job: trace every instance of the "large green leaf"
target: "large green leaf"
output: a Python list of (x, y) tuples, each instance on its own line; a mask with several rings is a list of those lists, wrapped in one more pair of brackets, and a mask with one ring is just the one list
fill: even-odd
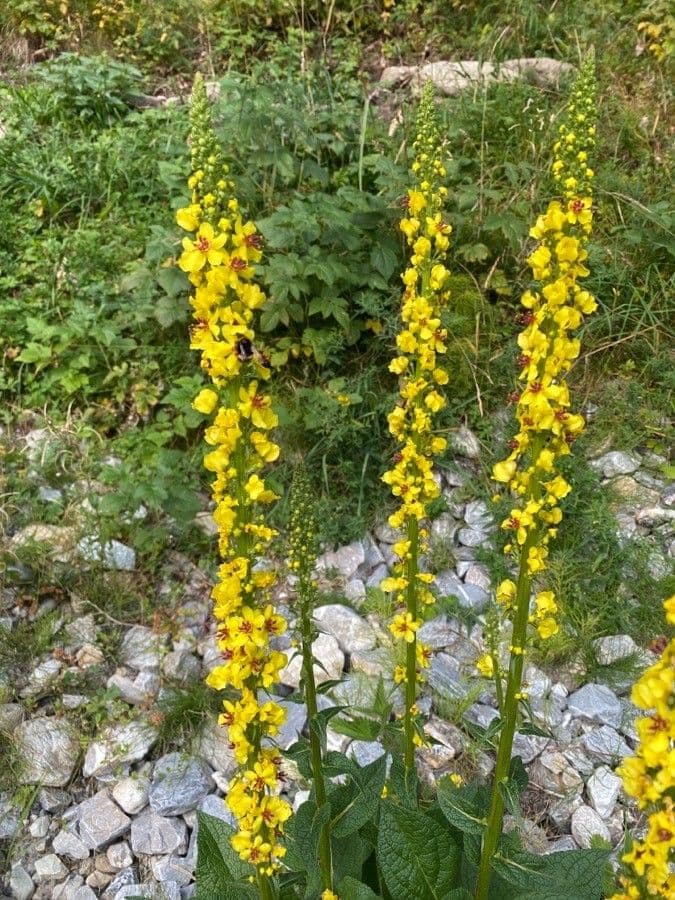
[(293, 817), (289, 820), (286, 831), (287, 854), (285, 858), (285, 863), (291, 870), (308, 873), (308, 887), (318, 872), (318, 847), (321, 830), (323, 825), (328, 822), (330, 815), (330, 807), (328, 803), (318, 808), (315, 799), (311, 798), (301, 805)]
[(377, 895), (368, 886), (357, 880), (348, 876), (341, 881), (338, 888), (338, 893), (341, 900), (377, 900)]
[(257, 896), (255, 889), (245, 880), (251, 873), (251, 867), (240, 859), (232, 847), (230, 841), (235, 829), (217, 818), (199, 811), (198, 816), (198, 854), (196, 872), (197, 890), (195, 896), (197, 900), (246, 900)]
[(439, 782), (437, 795), (440, 807), (447, 820), (460, 831), (471, 834), (482, 834), (487, 823), (485, 818), (486, 802), (486, 790), (476, 785), (469, 785), (459, 788), (453, 785), (449, 778), (444, 778)]
[(386, 757), (382, 756), (362, 768), (355, 766), (347, 783), (336, 787), (331, 793), (329, 798), (331, 807), (331, 832), (336, 838), (350, 836), (375, 816), (380, 800), (386, 777)]
[(419, 812), (396, 806), (391, 803), (384, 803), (381, 808), (377, 852), (378, 861), (382, 875), (393, 900), (440, 900), (456, 886), (460, 859), (459, 849), (445, 829), (433, 819)]
[(502, 852), (495, 855), (492, 869), (504, 880), (518, 889), (518, 897), (526, 896), (531, 900), (557, 900), (563, 887), (567, 900), (596, 900), (603, 896), (606, 867), (610, 851), (602, 849), (568, 851), (539, 856), (521, 851)]

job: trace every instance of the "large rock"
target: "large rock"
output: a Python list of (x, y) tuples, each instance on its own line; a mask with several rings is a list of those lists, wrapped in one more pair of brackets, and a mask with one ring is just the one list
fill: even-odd
[(160, 655), (165, 642), (163, 638), (151, 629), (143, 626), (134, 626), (125, 633), (120, 649), (120, 660), (126, 665), (136, 670), (149, 669), (158, 669), (160, 665)]
[(317, 561), (317, 569), (325, 571), (334, 570), (345, 580), (351, 580), (356, 575), (357, 571), (365, 562), (365, 550), (362, 542), (359, 540), (333, 551), (326, 551)]
[(590, 467), (601, 473), (606, 478), (612, 478), (619, 475), (627, 475), (631, 474), (637, 470), (641, 464), (641, 460), (639, 456), (619, 451), (611, 451), (590, 462)]
[(610, 665), (620, 660), (628, 658), (639, 652), (639, 648), (633, 639), (628, 635), (609, 635), (593, 641), (598, 663), (605, 666)]
[(469, 459), (479, 459), (481, 451), (479, 441), (473, 432), (467, 426), (463, 425), (458, 428), (450, 430), (448, 434), (450, 445), (455, 452)]
[(103, 543), (95, 537), (87, 536), (79, 541), (77, 547), (79, 554), (86, 560), (102, 564), (105, 568), (126, 571), (134, 571), (136, 563), (136, 555), (133, 549), (116, 540), (110, 540)]
[(83, 767), (83, 773), (86, 778), (94, 776), (99, 777), (110, 774), (118, 767), (128, 763), (138, 762), (145, 757), (157, 739), (157, 729), (144, 720), (135, 720), (128, 723), (108, 726), (98, 740), (92, 742), (87, 751)]
[(166, 755), (159, 759), (155, 766), (149, 790), (149, 804), (153, 811), (161, 815), (170, 816), (178, 815), (196, 807), (203, 798), (207, 796), (214, 785), (210, 768), (202, 759), (175, 752)]
[(182, 819), (164, 817), (148, 809), (135, 818), (131, 826), (131, 848), (135, 854), (160, 855), (174, 853), (187, 843), (187, 829), (185, 823)]
[(111, 794), (116, 803), (129, 815), (134, 815), (140, 812), (148, 803), (149, 783), (148, 777), (137, 773), (131, 776), (127, 776), (118, 782), (112, 787)]
[(347, 653), (372, 649), (376, 644), (376, 633), (370, 624), (351, 608), (338, 604), (330, 604), (315, 608), (313, 616), (320, 630), (333, 636), (338, 642), (342, 650)]
[(616, 764), (633, 752), (618, 732), (609, 726), (604, 725), (587, 732), (582, 739), (582, 743), (587, 752), (593, 757), (607, 764)]
[(600, 766), (594, 772), (586, 784), (586, 790), (592, 806), (601, 818), (606, 819), (611, 815), (622, 787), (622, 780), (606, 766)]
[(206, 724), (197, 744), (196, 748), (200, 755), (204, 757), (213, 769), (228, 777), (233, 774), (237, 766), (228, 736), (226, 727), (218, 725), (216, 721), (211, 721)]
[(530, 782), (535, 786), (554, 796), (565, 797), (580, 792), (583, 784), (582, 779), (569, 763), (563, 754), (555, 750), (551, 751), (545, 750), (533, 763), (529, 772)]
[[(344, 664), (344, 655), (336, 638), (329, 634), (320, 633), (312, 643), (313, 669), (316, 683), (320, 684), (326, 681), (340, 678), (343, 672)], [(299, 686), (302, 675), (302, 656), (299, 651), (292, 654), (287, 654), (289, 660), (284, 668), (280, 671), (279, 678), (280, 683), (295, 688)]]
[(411, 84), (415, 91), (419, 91), (424, 83), (431, 81), (439, 90), (448, 95), (455, 96), (463, 91), (494, 82), (512, 82), (523, 77), (530, 77), (543, 87), (556, 86), (561, 79), (573, 71), (573, 67), (568, 63), (545, 57), (537, 58), (519, 58), (497, 63), (473, 60), (451, 61), (438, 61), (419, 66), (391, 66), (384, 69), (380, 81), (386, 85)]
[(108, 790), (103, 790), (79, 804), (77, 809), (80, 837), (84, 845), (90, 849), (97, 850), (105, 846), (128, 831), (132, 821), (112, 800)]
[(578, 846), (584, 849), (589, 849), (594, 836), (600, 837), (606, 841), (610, 842), (610, 834), (606, 825), (595, 810), (585, 805), (582, 805), (576, 809), (572, 815), (571, 822), (571, 833)]
[(66, 830), (62, 830), (54, 837), (53, 844), (53, 850), (60, 856), (66, 856), (72, 859), (77, 860), (87, 859), (90, 854), (89, 848), (84, 843), (75, 833)]
[(56, 881), (67, 876), (67, 869), (56, 854), (49, 854), (35, 860), (35, 880), (39, 883), (43, 883), (49, 881)]
[(616, 728), (621, 725), (622, 717), (622, 706), (617, 696), (605, 685), (589, 683), (571, 694), (567, 704), (568, 708), (574, 715), (582, 717), (592, 722), (596, 722), (602, 725), (608, 725)]
[(447, 699), (463, 699), (469, 692), (469, 684), (460, 676), (460, 665), (454, 657), (444, 653), (439, 653), (433, 659), (427, 674), (428, 685), (441, 696)]
[(437, 594), (443, 597), (456, 596), (460, 606), (478, 613), (482, 611), (489, 601), (489, 595), (487, 591), (475, 584), (464, 584), (453, 570), (449, 569), (439, 573), (435, 577), (434, 586)]
[(39, 783), (44, 786), (61, 787), (68, 783), (76, 767), (80, 749), (75, 731), (67, 720), (53, 717), (41, 717), (26, 721), (19, 726), (14, 733), (17, 750), (23, 761), (22, 780), (27, 783)]

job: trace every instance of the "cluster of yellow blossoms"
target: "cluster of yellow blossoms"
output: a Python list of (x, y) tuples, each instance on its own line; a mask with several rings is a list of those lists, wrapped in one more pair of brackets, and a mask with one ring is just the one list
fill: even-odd
[(254, 315), (266, 298), (253, 280), (254, 265), (261, 257), (262, 242), (253, 224), (242, 219), (212, 126), (210, 110), (202, 80), (196, 80), (191, 111), (191, 205), (177, 212), (178, 225), (195, 235), (184, 239), (179, 263), (195, 289), (190, 301), (196, 323), (191, 330), (191, 347), (201, 352), (201, 367), (214, 385), (201, 391), (192, 405), (213, 418), (204, 435), (212, 449), (204, 459), (205, 468), (214, 475), (212, 489), (222, 562), (213, 594), (218, 646), (224, 661), (209, 673), (207, 683), (216, 690), (230, 689), (219, 722), (226, 727), (240, 770), (230, 785), (227, 802), (240, 824), (232, 844), (244, 860), (249, 860), (264, 877), (272, 873), (286, 850), (278, 842), (291, 807), (278, 796), (282, 777), (280, 756), (270, 741), (286, 717), (283, 708), (266, 697), (287, 658), (270, 646), (271, 638), (284, 632), (287, 624), (270, 603), (270, 590), (276, 576), (262, 567), (260, 560), (276, 532), (265, 524), (264, 506), (277, 499), (260, 474), (265, 465), (277, 459), (280, 449), (267, 435), (278, 423), (269, 398), (260, 387), (270, 374), (266, 357), (254, 348)]
[(443, 219), (443, 206), (448, 190), (440, 183), (446, 174), (442, 160), (443, 151), (431, 88), (427, 86), (423, 93), (419, 110), (413, 170), (417, 185), (405, 197), (406, 215), (399, 224), (411, 250), (410, 265), (403, 273), (402, 328), (396, 339), (399, 355), (392, 360), (389, 369), (400, 377), (400, 400), (388, 417), (389, 429), (399, 445), (392, 468), (382, 476), (400, 505), (388, 520), (393, 528), (405, 530), (406, 534), (393, 548), (398, 558), (393, 577), (385, 579), (381, 585), (382, 591), (395, 592), (398, 603), (405, 604), (405, 610), (393, 618), (390, 629), (396, 639), (408, 642), (407, 665), (396, 667), (395, 680), (408, 684), (406, 715), (409, 720), (414, 702), (414, 683), (417, 671), (429, 666), (430, 650), (416, 641), (416, 632), (422, 622), (418, 617), (418, 602), (431, 603), (435, 599), (427, 587), (433, 580), (433, 575), (419, 571), (418, 560), (427, 533), (419, 525), (426, 515), (429, 503), (439, 495), (439, 487), (433, 476), (433, 457), (446, 449), (446, 440), (434, 434), (433, 416), (446, 405), (446, 399), (438, 389), (448, 382), (447, 370), (439, 364), (438, 357), (446, 353), (447, 334), (441, 323), (441, 309), (448, 301), (448, 292), (443, 288), (450, 274), (443, 264), (449, 244), (450, 227)]
[[(534, 576), (546, 569), (549, 541), (555, 536), (562, 517), (559, 502), (571, 491), (568, 482), (556, 471), (558, 458), (570, 453), (570, 445), (583, 429), (584, 419), (571, 411), (566, 375), (580, 351), (580, 341), (572, 335), (581, 324), (584, 316), (596, 310), (597, 302), (577, 281), (588, 274), (586, 244), (592, 228), (592, 172), (587, 163), (595, 141), (595, 85), (593, 57), (588, 57), (572, 90), (571, 100), (554, 146), (553, 178), (560, 188), (561, 198), (551, 201), (545, 214), (540, 216), (529, 234), (539, 242), (528, 260), (535, 284), (520, 299), (525, 311), (517, 318), (525, 327), (518, 337), (520, 352), (518, 359), (520, 388), (508, 397), (515, 404), (518, 430), (509, 445), (511, 452), (507, 459), (494, 465), (493, 478), (507, 486), (517, 500), (501, 527), (514, 535), (504, 550), (525, 561), (527, 576)], [(530, 621), (543, 639), (558, 632), (556, 598), (550, 590), (537, 593)], [(508, 579), (497, 588), (497, 602), (506, 614), (513, 610), (517, 586)], [(523, 653), (523, 647), (517, 646), (512, 652)]]
[[(675, 637), (666, 646), (658, 662), (647, 669), (633, 687), (631, 699), (637, 707), (649, 713), (636, 721), (636, 726), (640, 741), (636, 756), (626, 759), (617, 772), (622, 776), (626, 792), (637, 799), (639, 808), (648, 812), (648, 830), (643, 840), (634, 842), (629, 852), (622, 857), (629, 873), (621, 877), (622, 892), (614, 895), (610, 900), (646, 900), (659, 897), (668, 898), (675, 896), (675, 756)], [(664, 602), (668, 624), (675, 625), (675, 594)]]

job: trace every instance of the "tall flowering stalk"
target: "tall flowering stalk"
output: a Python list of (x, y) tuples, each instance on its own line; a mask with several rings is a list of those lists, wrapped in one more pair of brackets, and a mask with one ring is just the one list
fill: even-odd
[(229, 690), (219, 722), (226, 727), (239, 768), (229, 787), (227, 802), (240, 826), (231, 843), (241, 857), (255, 866), (262, 898), (273, 896), (269, 880), (285, 851), (279, 840), (292, 809), (278, 795), (281, 778), (281, 758), (270, 742), (285, 718), (284, 709), (266, 696), (286, 661), (286, 655), (271, 648), (271, 638), (284, 632), (287, 624), (270, 603), (270, 591), (276, 576), (259, 564), (276, 532), (265, 523), (265, 508), (278, 498), (265, 484), (262, 470), (279, 456), (279, 448), (268, 436), (278, 421), (263, 386), (271, 374), (265, 357), (254, 348), (254, 319), (265, 298), (254, 279), (254, 264), (260, 260), (262, 243), (253, 223), (242, 218), (212, 125), (210, 109), (202, 79), (196, 79), (191, 108), (191, 205), (177, 212), (177, 224), (195, 236), (184, 238), (179, 264), (195, 287), (190, 301), (196, 322), (191, 331), (191, 347), (201, 353), (201, 367), (213, 385), (199, 392), (193, 407), (212, 418), (204, 439), (213, 448), (204, 459), (205, 468), (213, 474), (212, 489), (222, 562), (213, 594), (218, 643), (224, 661), (210, 672), (206, 682), (216, 690)]
[[(291, 492), (291, 501), (288, 567), (298, 577), (296, 590), (302, 661), (302, 678), (305, 702), (307, 706), (310, 752), (313, 786), (317, 807), (321, 808), (326, 803), (327, 795), (323, 771), (321, 738), (318, 723), (318, 709), (312, 645), (315, 635), (312, 614), (317, 595), (317, 589), (314, 573), (318, 550), (316, 513), (311, 486), (305, 472), (299, 467), (294, 474)], [(335, 896), (332, 891), (333, 874), (330, 835), (330, 824), (327, 822), (321, 826), (319, 838), (319, 858), (323, 889), (322, 900), (333, 900)]]
[(396, 667), (395, 681), (405, 685), (404, 735), (405, 739), (405, 765), (408, 772), (414, 769), (414, 747), (421, 742), (416, 703), (417, 679), (429, 663), (430, 650), (415, 638), (421, 623), (419, 605), (435, 601), (427, 586), (434, 580), (431, 574), (420, 571), (419, 560), (427, 533), (421, 526), (430, 502), (439, 495), (439, 487), (433, 476), (433, 457), (446, 449), (446, 440), (434, 434), (432, 417), (446, 405), (446, 400), (438, 388), (448, 383), (447, 371), (439, 364), (438, 357), (446, 353), (446, 331), (441, 326), (441, 310), (448, 300), (448, 292), (443, 288), (450, 274), (444, 265), (449, 242), (450, 226), (443, 220), (443, 205), (448, 192), (441, 182), (444, 177), (443, 150), (431, 86), (426, 85), (420, 103), (412, 171), (415, 183), (405, 198), (406, 215), (399, 224), (411, 251), (409, 265), (403, 273), (402, 327), (396, 339), (399, 355), (390, 362), (390, 370), (400, 376), (399, 403), (388, 416), (389, 430), (399, 444), (392, 468), (382, 476), (400, 505), (389, 518), (389, 525), (406, 533), (393, 547), (398, 559), (393, 575), (381, 583), (382, 590), (395, 593), (397, 601), (402, 607), (389, 626), (395, 639), (405, 643), (405, 665)]
[[(666, 646), (658, 662), (647, 669), (633, 687), (631, 695), (632, 702), (639, 708), (646, 711), (647, 715), (637, 720), (636, 727), (639, 737), (639, 745), (635, 756), (626, 759), (618, 770), (622, 777), (626, 793), (637, 799), (639, 808), (648, 814), (648, 829), (643, 840), (635, 841), (622, 859), (626, 871), (620, 876), (622, 891), (614, 894), (611, 900), (651, 900), (655, 898), (672, 898), (675, 894), (675, 777), (675, 637)], [(675, 625), (675, 594), (664, 602), (668, 624)]]
[[(537, 592), (530, 610), (532, 581), (546, 569), (549, 544), (563, 516), (559, 504), (571, 487), (558, 472), (558, 459), (570, 453), (570, 445), (585, 427), (582, 416), (571, 413), (566, 375), (580, 351), (580, 340), (572, 336), (586, 314), (594, 312), (597, 302), (577, 281), (588, 274), (586, 245), (592, 227), (592, 171), (587, 163), (595, 141), (595, 89), (594, 60), (591, 54), (582, 66), (554, 147), (553, 178), (561, 190), (561, 199), (552, 200), (529, 233), (540, 243), (528, 259), (534, 283), (520, 298), (525, 311), (518, 318), (525, 327), (517, 339), (521, 352), (518, 359), (520, 388), (509, 397), (515, 403), (518, 431), (510, 443), (510, 456), (494, 466), (493, 478), (511, 491), (515, 505), (501, 526), (513, 536), (505, 548), (518, 569), (517, 581), (505, 580), (497, 588), (496, 599), (502, 618), (512, 623), (509, 666), (501, 711), (502, 723), (490, 809), (483, 839), (476, 898), (482, 900), (488, 896), (492, 862), (501, 832), (504, 804), (501, 788), (508, 778), (512, 746), (522, 692), (524, 656), (529, 638), (528, 624), (543, 640), (558, 632), (556, 596), (549, 590)], [(502, 692), (502, 675), (492, 654), (478, 662), (484, 674), (493, 674)]]

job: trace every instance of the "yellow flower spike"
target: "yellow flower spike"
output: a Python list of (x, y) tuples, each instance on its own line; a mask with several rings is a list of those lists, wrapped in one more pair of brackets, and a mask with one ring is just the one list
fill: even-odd
[[(566, 376), (581, 349), (579, 339), (572, 334), (596, 307), (596, 301), (578, 285), (587, 274), (587, 245), (593, 221), (592, 171), (589, 165), (595, 143), (595, 85), (593, 54), (585, 61), (571, 93), (569, 105), (560, 122), (551, 171), (558, 195), (537, 218), (529, 234), (539, 243), (527, 257), (534, 283), (521, 297), (522, 309), (518, 319), (524, 327), (518, 338), (516, 389), (508, 397), (515, 406), (516, 433), (509, 442), (509, 455), (493, 467), (493, 477), (513, 498), (513, 507), (501, 526), (511, 537), (503, 550), (513, 558), (518, 578), (500, 583), (496, 591), (496, 623), (511, 626), (509, 665), (504, 686), (496, 680), (502, 724), (494, 779), (497, 786), (507, 777), (521, 691), (524, 658), (533, 635), (544, 641), (558, 633), (557, 605), (552, 591), (537, 592), (532, 610), (529, 606), (533, 576), (539, 577), (547, 569), (549, 545), (563, 516), (559, 505), (571, 489), (559, 472), (559, 460), (570, 452), (570, 445), (583, 429), (583, 418), (571, 412)], [(484, 834), (475, 896), (477, 900), (486, 900), (490, 886), (492, 860), (498, 844), (504, 809), (500, 791), (494, 788)], [(639, 699), (647, 702), (661, 688), (638, 689)], [(488, 671), (489, 663), (481, 659), (481, 665)]]
[(204, 466), (215, 475), (212, 485), (219, 550), (223, 560), (212, 593), (217, 644), (224, 662), (212, 670), (205, 681), (216, 690), (228, 690), (230, 698), (225, 702), (218, 722), (227, 729), (234, 756), (241, 769), (232, 782), (227, 801), (239, 824), (231, 843), (242, 859), (249, 861), (263, 880), (277, 871), (285, 851), (279, 840), (292, 808), (278, 796), (281, 776), (278, 752), (262, 748), (263, 741), (272, 739), (285, 719), (285, 710), (271, 698), (263, 701), (261, 693), (274, 687), (287, 656), (270, 648), (270, 640), (284, 632), (287, 624), (270, 603), (270, 589), (277, 578), (274, 572), (253, 570), (277, 533), (264, 522), (263, 506), (277, 497), (265, 484), (262, 469), (279, 457), (279, 447), (265, 434), (278, 424), (269, 399), (257, 386), (271, 374), (260, 354), (254, 355), (256, 312), (265, 302), (264, 294), (253, 281), (255, 263), (260, 260), (262, 244), (254, 226), (239, 214), (237, 201), (213, 130), (203, 82), (196, 80), (191, 111), (192, 204), (177, 212), (178, 225), (195, 233), (193, 238), (185, 238), (179, 263), (196, 289), (190, 301), (195, 321), (190, 345), (201, 354), (201, 368), (214, 385), (201, 391), (193, 402), (194, 409), (214, 417), (204, 436), (212, 450), (205, 456)]

